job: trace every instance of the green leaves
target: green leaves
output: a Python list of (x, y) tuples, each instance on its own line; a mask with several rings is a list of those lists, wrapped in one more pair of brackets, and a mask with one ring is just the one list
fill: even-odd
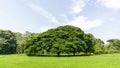
[(120, 40), (118, 39), (111, 39), (107, 41), (109, 42), (108, 45), (108, 52), (111, 53), (120, 53)]
[(0, 54), (11, 54), (16, 53), (20, 54), (25, 52), (28, 55), (54, 55), (54, 54), (58, 55), (58, 56), (62, 54), (67, 55), (65, 54), (71, 55), (71, 54), (75, 55), (86, 54), (86, 55), (89, 54), (93, 53), (95, 54), (112, 53), (120, 53), (120, 40), (118, 39), (112, 39), (108, 40), (108, 44), (105, 45), (103, 41), (100, 39), (95, 39), (93, 35), (89, 33), (89, 34), (83, 32), (80, 28), (68, 25), (64, 26), (61, 26), (57, 28), (51, 29), (48, 30), (48, 31), (41, 33), (33, 33), (26, 31), (26, 33), (24, 34), (18, 33), (20, 32), (15, 33), (9, 30), (0, 30)]
[[(44, 51), (44, 54), (39, 53), (39, 55), (44, 55), (45, 53), (56, 54), (59, 56), (61, 53), (64, 54), (71, 54), (71, 52), (74, 56), (77, 52), (78, 55), (80, 52), (94, 52), (90, 50), (93, 50), (93, 41), (92, 41), (94, 38), (92, 34), (85, 34), (84, 31), (83, 32), (80, 28), (68, 25), (64, 26), (61, 26), (57, 28), (53, 29), (49, 29), (49, 30), (40, 34), (36, 37), (32, 38), (27, 42), (26, 49), (32, 51), (30, 50), (31, 48), (29, 47), (33, 46), (34, 48), (33, 44), (34, 46), (35, 44), (35, 49), (39, 50), (37, 49), (40, 48), (40, 50), (34, 54), (36, 55), (37, 53), (37, 56), (39, 51), (43, 51)], [(41, 44), (36, 44), (40, 42), (41, 42)]]
[(16, 39), (14, 33), (8, 30), (0, 30), (0, 54), (9, 54), (16, 53), (16, 45), (17, 47), (16, 43)]

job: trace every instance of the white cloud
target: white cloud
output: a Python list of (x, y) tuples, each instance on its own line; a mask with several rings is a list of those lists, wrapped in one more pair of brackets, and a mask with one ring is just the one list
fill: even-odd
[[(102, 25), (102, 21), (98, 19), (93, 20), (89, 20), (87, 17), (81, 16), (73, 16), (75, 17), (71, 16), (74, 18), (70, 19), (72, 20), (68, 19), (67, 15), (63, 14), (61, 16), (63, 17), (65, 22), (64, 21), (64, 25), (71, 25), (79, 27), (83, 29), (84, 30), (88, 30), (93, 28), (98, 27)], [(72, 10), (68, 11), (73, 15), (77, 15), (82, 12), (84, 8), (89, 0), (72, 0), (72, 6), (69, 8)]]
[[(73, 16), (75, 17), (71, 16), (74, 18), (71, 19), (70, 20), (66, 14), (60, 14), (61, 18), (60, 16), (60, 19), (63, 19), (63, 23), (57, 20), (55, 16), (52, 16), (54, 15), (43, 8), (41, 8), (41, 7), (31, 3), (27, 5), (29, 6), (29, 7), (36, 12), (48, 19), (48, 21), (52, 22), (54, 26), (54, 24), (56, 24), (60, 26), (61, 25), (71, 25), (79, 27), (83, 29), (84, 30), (88, 30), (93, 28), (98, 27), (102, 24), (102, 21), (97, 19), (93, 20), (89, 20), (87, 17), (81, 16)], [(87, 0), (73, 0), (73, 6), (71, 8), (71, 12), (70, 10), (71, 13), (76, 15), (82, 11), (86, 3), (85, 1), (89, 1)], [(44, 27), (43, 25), (40, 29), (42, 33), (43, 32), (51, 28), (55, 28), (53, 27), (52, 27), (49, 25), (50, 26), (46, 25)]]
[(82, 10), (83, 12), (83, 8), (84, 8), (86, 4), (85, 0), (72, 0), (72, 6), (69, 8), (71, 9), (70, 13), (73, 14), (77, 14), (81, 12)]
[(97, 3), (100, 3), (101, 5), (106, 7), (107, 8), (120, 9), (120, 0), (97, 0)]
[(84, 30), (88, 30), (93, 28), (98, 27), (102, 25), (102, 21), (98, 19), (93, 20), (89, 20), (87, 17), (81, 16), (77, 16), (79, 17), (74, 17), (73, 20), (69, 20), (69, 22), (63, 24), (66, 25), (71, 25), (79, 27)]
[(59, 24), (59, 23), (55, 16), (54, 16), (49, 12), (43, 8), (34, 4), (28, 4), (29, 7), (36, 12), (41, 15), (47, 18), (48, 20), (49, 21), (55, 24)]

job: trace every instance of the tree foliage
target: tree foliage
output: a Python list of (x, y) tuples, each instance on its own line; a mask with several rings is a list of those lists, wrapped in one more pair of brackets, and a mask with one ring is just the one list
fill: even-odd
[(27, 30), (24, 34), (17, 32), (13, 32), (9, 30), (0, 30), (0, 54), (16, 54), (14, 53), (21, 54), (26, 53), (28, 55), (58, 55), (56, 56), (65, 55), (80, 55), (85, 54), (83, 55), (96, 54), (113, 53), (120, 53), (120, 40), (118, 39), (110, 39), (106, 42), (108, 42), (108, 44), (104, 44), (104, 42), (100, 39), (95, 38), (92, 34), (88, 33), (86, 33), (82, 30), (80, 28), (68, 25), (64, 26), (60, 26), (56, 28), (50, 29), (45, 32), (41, 33), (32, 33), (28, 31)]
[(47, 31), (42, 33), (28, 41), (26, 47), (26, 53), (29, 55), (37, 55), (52, 54), (57, 54), (59, 56), (61, 54), (71, 54), (75, 55), (77, 53), (79, 54), (81, 52), (86, 53), (86, 54), (94, 52), (94, 43), (93, 45), (94, 41), (93, 42), (94, 38), (92, 34), (85, 34), (84, 31), (83, 32), (80, 28), (68, 25), (64, 26), (61, 26), (57, 28), (51, 29), (50, 29)]
[(17, 47), (16, 43), (16, 39), (14, 33), (9, 30), (0, 30), (0, 54), (9, 54), (16, 53), (16, 47)]
[(109, 42), (107, 47), (108, 51), (108, 53), (120, 53), (120, 40), (118, 39), (110, 39), (106, 42)]
[(96, 54), (102, 54), (106, 53), (105, 45), (103, 41), (100, 39), (95, 39), (94, 42), (95, 42), (94, 45), (95, 43), (94, 47), (95, 51), (93, 52)]

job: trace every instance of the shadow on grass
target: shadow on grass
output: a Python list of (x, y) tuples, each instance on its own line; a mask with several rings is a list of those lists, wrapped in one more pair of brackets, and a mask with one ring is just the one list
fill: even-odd
[(35, 56), (33, 55), (29, 55), (29, 57), (75, 57), (88, 56), (94, 56), (92, 55), (59, 55), (61, 56), (53, 55), (39, 55)]

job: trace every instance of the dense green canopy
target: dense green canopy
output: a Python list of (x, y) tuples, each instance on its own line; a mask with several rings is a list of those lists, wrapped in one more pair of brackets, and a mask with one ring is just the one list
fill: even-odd
[(45, 32), (41, 33), (32, 33), (28, 31), (27, 30), (25, 34), (22, 34), (18, 32), (13, 32), (9, 30), (0, 30), (0, 54), (22, 54), (24, 53), (28, 55), (58, 55), (56, 56), (63, 55), (86, 55), (95, 54), (112, 53), (120, 53), (120, 40), (118, 39), (109, 39), (107, 44), (103, 44), (105, 43), (100, 39), (95, 38), (92, 34), (88, 33), (85, 33), (84, 31), (77, 27), (69, 25), (65, 25), (67, 26), (60, 26), (56, 28), (50, 29)]
[(57, 54), (58, 56), (62, 53), (63, 54), (71, 54), (75, 55), (76, 53), (79, 54), (82, 52), (85, 53), (85, 54), (94, 52), (94, 38), (92, 34), (88, 34), (84, 33), (84, 31), (77, 27), (72, 26), (68, 25), (64, 26), (61, 26), (57, 28), (51, 29), (47, 30), (49, 31), (44, 32), (33, 38), (29, 41), (27, 42), (26, 49), (26, 53), (29, 55), (38, 55), (53, 54)]
[(17, 45), (16, 46), (16, 41), (14, 33), (8, 30), (0, 30), (0, 54), (7, 54), (16, 53), (16, 49)]

